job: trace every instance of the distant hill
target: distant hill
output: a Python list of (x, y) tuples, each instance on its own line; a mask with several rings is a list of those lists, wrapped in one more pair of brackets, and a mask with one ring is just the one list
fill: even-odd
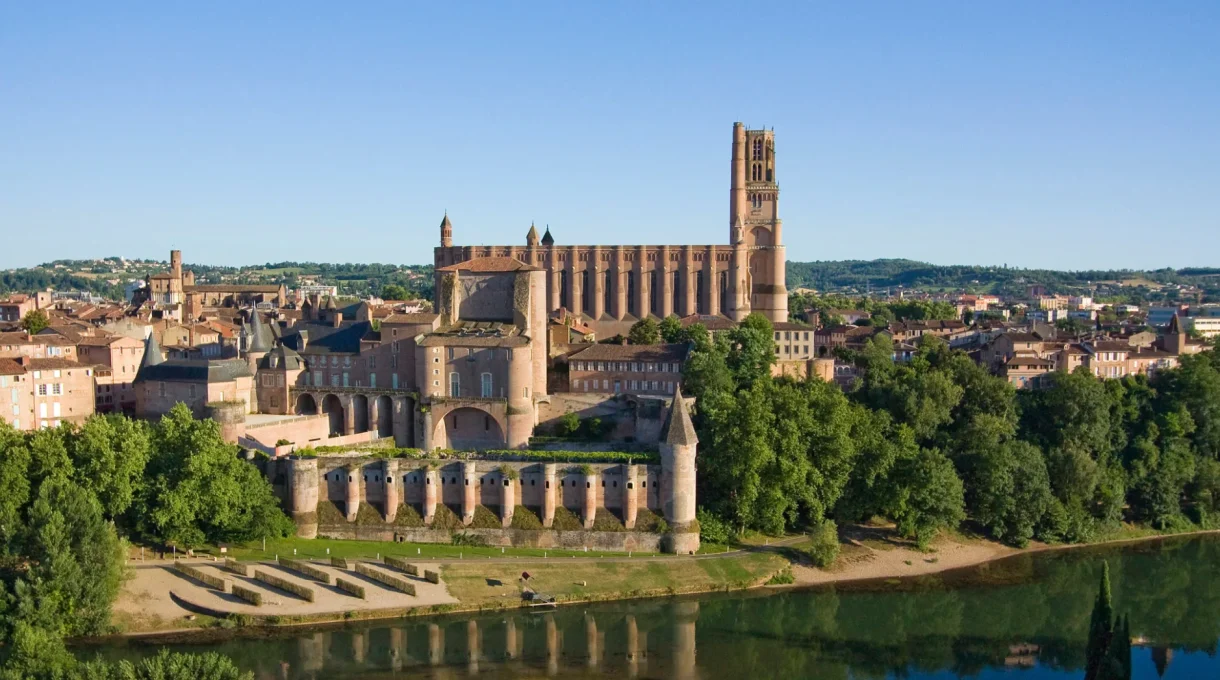
[(1199, 287), (1213, 295), (1220, 295), (1220, 268), (1163, 269), (1150, 271), (1126, 270), (1100, 270), (1066, 271), (1012, 268), (995, 266), (934, 265), (929, 263), (903, 259), (881, 259), (868, 261), (853, 260), (839, 261), (787, 262), (787, 285), (789, 289), (810, 288), (825, 292), (881, 292), (886, 289), (915, 288), (931, 291), (954, 290), (1014, 295), (1024, 294), (1030, 285), (1041, 284), (1053, 293), (1088, 293), (1112, 287), (1153, 288), (1173, 284)]

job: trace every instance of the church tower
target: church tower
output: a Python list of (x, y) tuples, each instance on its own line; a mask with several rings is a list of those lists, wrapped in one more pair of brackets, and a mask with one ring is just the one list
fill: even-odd
[(453, 234), (452, 225), (446, 213), (440, 226), (441, 247), (447, 248), (452, 246), (452, 236)]
[(741, 299), (731, 311), (735, 319), (751, 309), (761, 313), (777, 323), (787, 321), (787, 292), (785, 282), (786, 257), (782, 239), (782, 222), (778, 216), (778, 186), (776, 174), (774, 130), (748, 130), (742, 122), (734, 123), (733, 133), (729, 224), (731, 245), (743, 245), (749, 253), (746, 271), (734, 271), (736, 282), (746, 281), (740, 293)]

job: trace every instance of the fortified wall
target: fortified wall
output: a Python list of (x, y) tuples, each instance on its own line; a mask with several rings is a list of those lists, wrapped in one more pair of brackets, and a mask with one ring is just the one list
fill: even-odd
[(297, 525), (300, 536), (409, 542), (451, 542), (453, 533), (468, 533), (489, 545), (693, 553), (699, 548), (698, 526), (695, 520), (695, 439), (684, 398), (673, 400), (658, 457), (650, 462), (596, 461), (596, 453), (577, 463), (541, 460), (506, 460), (472, 452), (460, 458), (386, 458), (354, 453), (315, 457), (292, 456), (262, 461), (264, 472)]

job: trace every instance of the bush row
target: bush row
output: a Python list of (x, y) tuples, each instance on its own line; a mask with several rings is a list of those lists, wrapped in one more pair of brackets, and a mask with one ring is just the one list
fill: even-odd
[(315, 598), (315, 593), (314, 589), (306, 586), (300, 585), (288, 580), (260, 570), (256, 570), (254, 576), (255, 579), (295, 595), (309, 602), (314, 602)]
[(253, 565), (248, 563), (243, 563), (230, 558), (226, 558), (222, 568), (228, 571), (248, 578), (252, 576)]
[(337, 587), (350, 594), (361, 599), (366, 599), (366, 592), (365, 587), (354, 582), (339, 577), (336, 581)]
[(356, 569), (357, 573), (373, 579), (384, 585), (412, 596), (416, 594), (415, 586), (404, 579), (373, 569), (362, 563), (356, 563)]
[(331, 557), (331, 566), (337, 568), (345, 570), (350, 569), (349, 561), (345, 558), (337, 557)]
[(261, 606), (262, 602), (262, 593), (242, 586), (235, 583), (232, 587), (232, 594), (256, 606)]
[(425, 570), (424, 575), (426, 580), (434, 584), (440, 584), (440, 577), (438, 572), (430, 570)]
[(302, 574), (308, 577), (328, 585), (332, 584), (332, 575), (304, 561), (285, 558), (278, 558), (279, 565), (283, 567)]
[(230, 592), (231, 586), (231, 582), (216, 576), (211, 575), (195, 567), (190, 566), (180, 561), (174, 563), (175, 569), (181, 573), (207, 586), (222, 592)]
[(404, 572), (410, 575), (419, 576), (419, 570), (417, 566), (413, 564), (409, 564), (405, 559), (386, 555), (383, 558), (384, 563), (396, 569)]

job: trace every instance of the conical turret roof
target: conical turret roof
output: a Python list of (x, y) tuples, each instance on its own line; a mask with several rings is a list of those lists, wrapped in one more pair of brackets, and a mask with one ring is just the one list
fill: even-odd
[(157, 341), (155, 332), (151, 332), (146, 339), (144, 353), (139, 369), (137, 371), (137, 378), (139, 378), (144, 368), (158, 365), (164, 362), (164, 357)]
[(661, 441), (672, 446), (689, 446), (697, 444), (698, 440), (689, 412), (686, 402), (681, 393), (680, 388), (676, 388), (670, 407), (669, 413), (661, 433)]
[(528, 232), (526, 240), (528, 245), (537, 245), (539, 242), (539, 237), (534, 223), (532, 223)]
[(541, 244), (545, 246), (552, 246), (554, 243), (554, 239), (549, 230), (549, 225), (546, 226), (545, 232), (541, 240)]
[(452, 227), (451, 221), (448, 217), (446, 212), (444, 216), (441, 224), (441, 228)]
[(271, 350), (274, 344), (269, 330), (264, 323), (257, 309), (251, 309), (251, 316), (250, 340), (247, 346), (247, 352), (260, 352), (265, 353)]
[(1178, 315), (1175, 312), (1167, 328), (1167, 334), (1182, 334), (1181, 326)]

